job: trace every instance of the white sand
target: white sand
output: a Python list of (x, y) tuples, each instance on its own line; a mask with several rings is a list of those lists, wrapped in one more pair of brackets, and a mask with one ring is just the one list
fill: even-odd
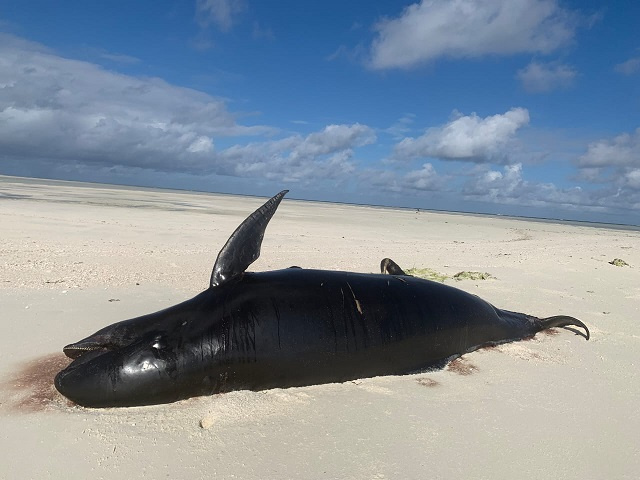
[[(563, 328), (522, 342), (467, 354), (450, 369), (418, 375), (369, 379), (355, 382), (261, 392), (238, 392), (150, 407), (94, 410), (71, 406), (51, 388), (51, 376), (66, 364), (60, 348), (114, 322), (172, 305), (206, 289), (214, 259), (230, 233), (264, 199), (59, 184), (52, 185), (2, 178), (0, 184), (0, 290), (2, 310), (0, 381), (0, 478), (68, 479), (245, 478), (399, 478), (545, 478), (560, 479), (637, 478), (640, 473), (640, 232), (502, 219), (290, 201), (285, 199), (267, 230), (261, 257), (250, 269), (257, 271), (291, 266), (376, 272), (381, 258), (388, 256), (404, 267), (428, 267), (450, 276), (462, 270), (488, 272), (497, 279), (446, 283), (480, 295), (498, 307), (539, 315), (570, 314), (590, 325), (591, 341)], [(615, 267), (607, 261), (622, 257), (630, 267)]]

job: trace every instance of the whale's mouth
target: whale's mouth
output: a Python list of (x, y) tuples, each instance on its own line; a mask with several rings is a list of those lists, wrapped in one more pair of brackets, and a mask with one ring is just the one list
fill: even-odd
[(75, 360), (90, 352), (105, 351), (111, 350), (107, 345), (91, 342), (80, 342), (65, 346), (63, 349), (63, 353), (68, 357)]

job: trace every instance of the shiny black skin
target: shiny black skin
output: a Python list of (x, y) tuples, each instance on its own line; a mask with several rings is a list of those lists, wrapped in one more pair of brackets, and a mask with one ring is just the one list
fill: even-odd
[(498, 309), (476, 296), (446, 285), (409, 276), (354, 273), (295, 268), (261, 273), (250, 273), (208, 289), (192, 299), (162, 311), (111, 325), (82, 341), (64, 348), (67, 355), (78, 358), (55, 377), (55, 386), (64, 395), (80, 405), (92, 407), (130, 406), (166, 403), (190, 397), (242, 389), (256, 390), (337, 382), (382, 375), (410, 373), (442, 365), (448, 359), (485, 346), (528, 337), (552, 325), (532, 316)]

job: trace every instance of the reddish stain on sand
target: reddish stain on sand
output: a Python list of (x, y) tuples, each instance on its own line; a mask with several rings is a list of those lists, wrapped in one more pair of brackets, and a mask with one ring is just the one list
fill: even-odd
[(450, 362), (448, 366), (447, 365), (447, 370), (460, 375), (470, 375), (478, 371), (478, 367), (473, 364), (465, 359), (460, 357)]
[(11, 410), (26, 412), (34, 412), (46, 410), (54, 405), (70, 406), (74, 405), (58, 393), (54, 386), (53, 381), (56, 374), (67, 366), (71, 360), (61, 353), (43, 355), (26, 363), (7, 380), (3, 382), (3, 386), (14, 394), (7, 405)]
[(416, 378), (416, 382), (421, 385), (427, 387), (434, 387), (440, 385), (439, 382), (427, 377), (422, 377), (417, 379)]

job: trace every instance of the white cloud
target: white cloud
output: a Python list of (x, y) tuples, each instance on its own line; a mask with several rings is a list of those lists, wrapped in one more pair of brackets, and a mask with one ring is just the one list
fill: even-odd
[(411, 171), (404, 175), (403, 182), (403, 186), (406, 188), (416, 190), (438, 190), (441, 186), (439, 179), (433, 166), (429, 163), (423, 164), (421, 169)]
[(489, 55), (508, 55), (520, 53), (549, 53), (571, 42), (577, 22), (575, 14), (561, 8), (556, 0), (423, 0), (405, 8), (398, 17), (382, 19), (375, 27), (377, 34), (370, 48), (370, 66), (375, 69), (406, 68), (430, 62), (442, 57), (462, 58)]
[(517, 76), (526, 91), (532, 93), (538, 93), (547, 92), (558, 89), (567, 88), (572, 85), (573, 81), (578, 72), (572, 67), (567, 65), (555, 63), (542, 63), (534, 61), (517, 72)]
[(502, 171), (492, 170), (486, 170), (482, 173), (474, 176), (464, 187), (462, 192), (466, 198), (470, 199), (503, 204), (542, 207), (559, 205), (569, 209), (586, 208), (593, 210), (601, 210), (602, 206), (596, 205), (586, 192), (580, 187), (575, 187), (564, 189), (559, 188), (552, 183), (543, 183), (529, 182), (523, 178), (522, 164), (505, 165)]
[(369, 144), (374, 142), (376, 137), (372, 129), (364, 125), (357, 124), (351, 125), (330, 125), (326, 127), (320, 132), (316, 132), (308, 135), (300, 145), (295, 150), (295, 155), (302, 157), (321, 155), (348, 148)]
[(204, 28), (214, 24), (222, 31), (225, 32), (230, 30), (240, 14), (246, 9), (245, 0), (197, 0), (196, 5), (196, 19), (200, 26)]
[(626, 182), (628, 186), (634, 189), (640, 190), (640, 168), (636, 168), (638, 169), (633, 169), (626, 172), (625, 177)]
[(192, 142), (186, 150), (193, 153), (201, 152), (208, 153), (214, 151), (214, 146), (212, 140), (209, 138), (204, 136), (200, 136)]
[(591, 143), (589, 145), (586, 153), (578, 158), (577, 163), (580, 167), (606, 167), (617, 166), (640, 167), (640, 127), (632, 133), (624, 133), (615, 137), (611, 140), (606, 139)]
[(441, 191), (445, 189), (445, 183), (446, 177), (438, 175), (433, 165), (425, 162), (419, 170), (412, 170), (404, 173), (390, 170), (368, 169), (359, 172), (358, 177), (359, 181), (367, 187), (374, 187), (375, 190), (379, 190), (396, 193), (407, 194), (429, 191)]
[(311, 133), (305, 137), (296, 135), (277, 140), (250, 143), (246, 145), (237, 145), (220, 152), (219, 157), (228, 168), (228, 174), (240, 176), (258, 176), (270, 179), (294, 182), (327, 179), (343, 180), (355, 171), (356, 166), (352, 159), (355, 148), (373, 143), (377, 139), (371, 127), (359, 124), (352, 125), (330, 125), (318, 132)]
[(422, 136), (415, 138), (406, 138), (397, 144), (394, 150), (394, 159), (406, 159), (432, 157), (448, 160), (458, 160), (482, 163), (483, 162), (508, 163), (509, 159), (508, 147), (512, 144), (517, 130), (529, 123), (529, 114), (527, 110), (522, 108), (513, 108), (507, 112), (482, 118), (474, 113), (466, 116), (459, 116), (442, 127), (429, 128)]
[(522, 164), (505, 165), (503, 171), (489, 170), (480, 175), (474, 177), (472, 181), (467, 184), (464, 193), (468, 195), (477, 196), (488, 199), (496, 200), (500, 198), (505, 198), (514, 197), (514, 192), (521, 192), (524, 184), (522, 177)]
[(614, 69), (615, 71), (624, 75), (631, 75), (636, 73), (640, 71), (640, 57), (633, 57), (624, 62), (615, 65)]
[(626, 208), (640, 208), (640, 127), (631, 133), (623, 133), (611, 139), (603, 139), (589, 144), (586, 153), (576, 159), (576, 164), (580, 170), (576, 178), (597, 185), (601, 185), (608, 193), (608, 201), (611, 205)]

